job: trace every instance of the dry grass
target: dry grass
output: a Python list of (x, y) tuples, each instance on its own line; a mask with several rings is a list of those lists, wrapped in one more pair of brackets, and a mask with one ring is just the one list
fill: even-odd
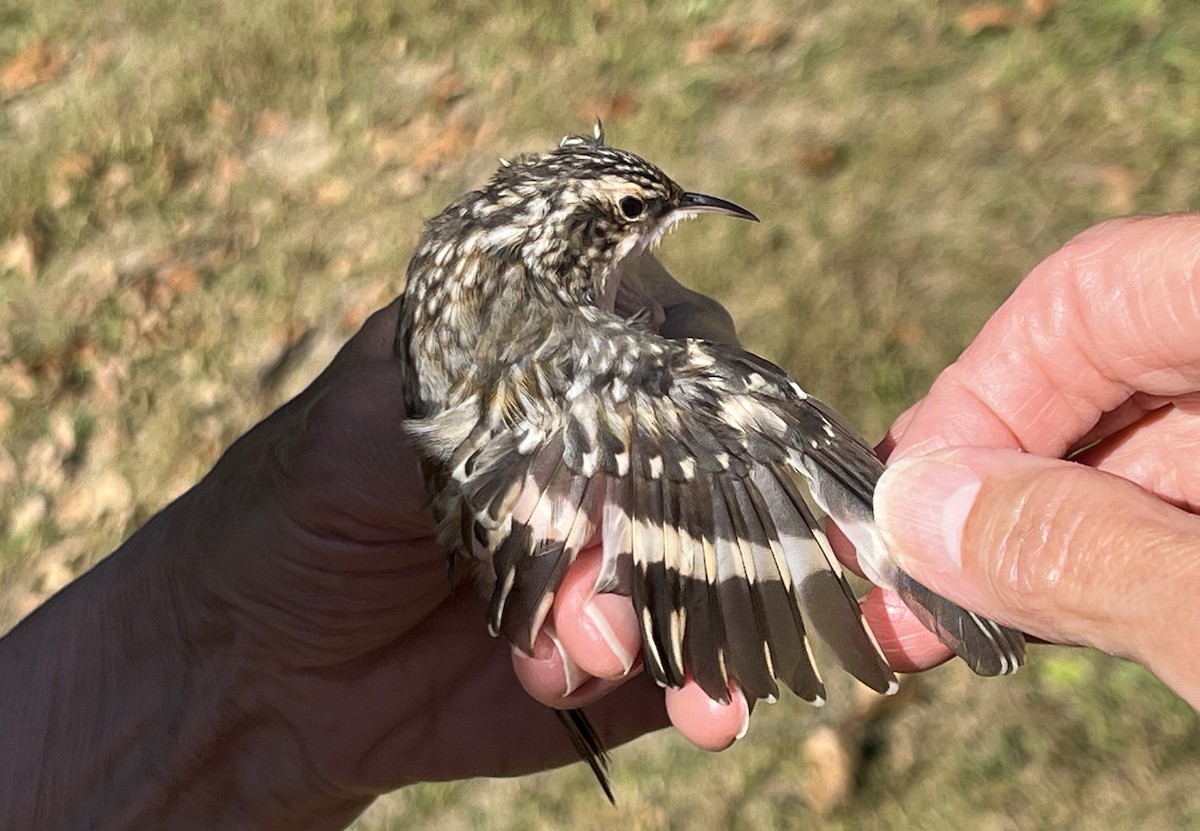
[[(734, 313), (749, 346), (779, 361), (873, 436), (920, 393), (1036, 261), (1087, 225), (1117, 214), (1191, 209), (1199, 199), (1200, 12), (1184, 0), (1038, 3), (691, 1), (675, 4), (596, 0), (590, 4), (293, 0), (164, 2), (19, 0), (0, 9), (0, 514), (0, 622), (10, 624), (198, 477), (232, 439), (308, 380), (366, 314), (396, 292), (421, 219), (487, 174), (497, 156), (541, 147), (604, 116), (612, 141), (648, 155), (687, 185), (734, 198), (763, 216), (763, 225), (693, 223), (669, 239), (662, 257), (685, 280), (721, 298)], [(619, 810), (609, 811), (579, 768), (522, 780), (415, 787), (378, 804), (359, 827), (533, 827), (1104, 828), (1184, 828), (1200, 823), (1200, 734), (1194, 714), (1139, 669), (1090, 654), (1039, 648), (1028, 673), (985, 684), (952, 667), (930, 674), (895, 712), (864, 715), (850, 690), (825, 714), (788, 701), (757, 713), (750, 738), (712, 758), (657, 736), (618, 752)], [(807, 736), (827, 724), (850, 750), (853, 795), (847, 804), (823, 806)]]

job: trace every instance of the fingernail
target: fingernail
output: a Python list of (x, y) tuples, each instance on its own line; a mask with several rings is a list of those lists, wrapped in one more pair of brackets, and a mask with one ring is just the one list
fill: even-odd
[(631, 623), (635, 634), (637, 630), (636, 618), (633, 614), (631, 605), (628, 599), (617, 595), (607, 594), (600, 594), (592, 597), (584, 606), (583, 613), (594, 628), (596, 633), (620, 665), (622, 677), (629, 674), (637, 656), (625, 647), (613, 624), (614, 619), (623, 629), (629, 629)]
[(875, 492), (875, 510), (877, 526), (890, 554), (902, 568), (919, 576), (923, 573), (955, 573), (961, 571), (964, 528), (982, 483), (979, 475), (970, 468), (942, 455), (913, 457), (901, 460), (888, 468), (880, 479)]
[(551, 627), (546, 627), (542, 630), (550, 639), (561, 660), (564, 674), (565, 690), (563, 694), (564, 698), (568, 697), (580, 687), (589, 677), (576, 663), (569, 655), (556, 634)]

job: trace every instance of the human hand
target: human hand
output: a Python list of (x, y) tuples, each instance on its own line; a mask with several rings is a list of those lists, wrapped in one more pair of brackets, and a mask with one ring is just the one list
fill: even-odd
[[(399, 303), (374, 315), (310, 387), (244, 436), (195, 489), (169, 509), (173, 539), (186, 541), (176, 561), (193, 596), (209, 599), (185, 626), (204, 639), (236, 638), (247, 673), (240, 697), (265, 702), (290, 728), (308, 763), (302, 774), (350, 793), (383, 792), (408, 782), (527, 773), (578, 759), (558, 721), (536, 701), (558, 708), (588, 706), (588, 715), (610, 747), (669, 723), (660, 689), (640, 674), (640, 637), (628, 599), (606, 596), (589, 605), (599, 548), (584, 551), (560, 591), (551, 626), (538, 638), (535, 656), (525, 656), (486, 634), (485, 603), (474, 586), (450, 587), (444, 551), (437, 545), (416, 457), (401, 427), (404, 414), (401, 368), (392, 353)], [(630, 278), (626, 301), (650, 305), (665, 330), (700, 332), (719, 339), (734, 338), (729, 316), (717, 304), (680, 286), (652, 259)], [(731, 742), (749, 714), (744, 701), (724, 719), (711, 716), (704, 695), (698, 733), (718, 731), (717, 744)]]
[[(892, 462), (876, 493), (877, 522), (899, 564), (931, 588), (971, 609), (1049, 641), (1088, 645), (1141, 662), (1194, 706), (1200, 706), (1200, 670), (1193, 659), (1200, 618), (1194, 599), (1200, 584), (1200, 465), (1200, 338), (1200, 215), (1121, 219), (1089, 229), (1039, 265), (989, 321), (965, 353), (936, 380), (928, 395), (900, 418), (887, 438)], [(867, 606), (892, 610), (892, 625), (875, 629), (914, 669), (945, 660), (946, 651), (883, 593), (874, 592)]]
[[(402, 364), (392, 353), (400, 303), (374, 314), (312, 385), (237, 441), (203, 480), (145, 524), (113, 554), (64, 589), (0, 640), (0, 731), (9, 741), (0, 759), (0, 825), (18, 827), (71, 824), (180, 827), (343, 828), (375, 795), (411, 782), (527, 773), (578, 759), (559, 721), (525, 692), (517, 676), (556, 707), (589, 706), (588, 714), (606, 745), (615, 745), (669, 723), (661, 691), (633, 665), (641, 639), (600, 601), (589, 619), (613, 636), (565, 650), (543, 635), (534, 657), (514, 657), (507, 643), (487, 636), (485, 603), (472, 585), (450, 586), (445, 555), (436, 543), (416, 456), (403, 428)], [(706, 323), (733, 333), (723, 309), (679, 287), (654, 263), (648, 280), (634, 281), (633, 301), (653, 303), (663, 328)], [(561, 596), (555, 619), (594, 582), (595, 551), (582, 556)], [(628, 663), (611, 672), (612, 644)], [(728, 729), (730, 741), (744, 719)], [(601, 668), (592, 677), (581, 666)]]
[[(239, 696), (262, 703), (290, 730), (316, 783), (357, 794), (383, 792), (409, 782), (520, 774), (568, 763), (578, 758), (554, 716), (526, 695), (513, 673), (509, 647), (487, 634), (485, 605), (474, 586), (450, 587), (445, 554), (436, 542), (416, 457), (401, 427), (404, 411), (400, 366), (391, 353), (399, 306), (398, 302), (371, 317), (313, 385), (239, 440), (200, 485), (173, 509), (178, 539), (187, 540), (189, 555), (180, 558), (186, 584), (228, 619), (239, 645), (246, 681)], [(559, 706), (579, 706), (623, 686), (588, 711), (607, 742), (617, 744), (667, 724), (660, 692), (645, 678), (636, 683), (593, 685), (561, 700)], [(202, 633), (220, 624), (207, 619), (191, 625)], [(532, 665), (553, 664), (548, 660), (526, 659)]]

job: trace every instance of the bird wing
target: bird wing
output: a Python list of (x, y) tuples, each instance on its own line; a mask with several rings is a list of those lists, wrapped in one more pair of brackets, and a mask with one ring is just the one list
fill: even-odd
[[(495, 569), (489, 617), (492, 630), (529, 652), (567, 567), (598, 530), (603, 530), (603, 563), (596, 589), (630, 595), (641, 625), (645, 666), (660, 683), (679, 687), (690, 674), (713, 699), (727, 700), (730, 680), (755, 699), (778, 696), (777, 678), (807, 701), (823, 701), (825, 689), (812, 659), (805, 626), (815, 630), (846, 669), (876, 691), (891, 691), (897, 683), (863, 621), (858, 603), (788, 468), (798, 469), (796, 446), (830, 431), (824, 416), (783, 372), (754, 356), (696, 341), (672, 343), (655, 338), (656, 350), (611, 336), (598, 342), (582, 365), (558, 370), (541, 355), (511, 365), (483, 401), (472, 401), (463, 408), (481, 415), (445, 462), (457, 499), (443, 522), (444, 541)], [(869, 493), (880, 464), (866, 448), (861, 469), (834, 458), (839, 475), (858, 492)], [(537, 406), (547, 393), (556, 395), (556, 407)], [(444, 438), (448, 430), (428, 430)]]

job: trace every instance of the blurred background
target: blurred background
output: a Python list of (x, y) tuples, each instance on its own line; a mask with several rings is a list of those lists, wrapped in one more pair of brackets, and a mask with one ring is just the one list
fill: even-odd
[[(201, 476), (233, 439), (309, 381), (369, 313), (397, 294), (423, 219), (487, 177), (499, 157), (543, 148), (603, 117), (610, 142), (647, 155), (687, 187), (731, 198), (761, 215), (762, 225), (711, 220), (689, 224), (664, 241), (660, 257), (684, 281), (716, 296), (730, 308), (748, 347), (780, 363), (875, 439), (957, 354), (1034, 263), (1089, 225), (1123, 213), (1189, 210), (1200, 199), (1200, 7), (1188, 0), (725, 2), (334, 0), (211, 0), (182, 4), (141, 0), (3, 0), (0, 16), (0, 632), (10, 626)], [(524, 779), (414, 787), (378, 802), (356, 828), (811, 828), (815, 829), (1200, 828), (1200, 725), (1195, 714), (1138, 667), (1079, 650), (1039, 647), (1016, 678), (983, 682), (955, 664), (913, 679), (886, 703), (843, 684), (820, 712), (790, 698), (757, 709), (750, 734), (727, 753), (709, 756), (664, 733), (616, 751), (618, 806), (611, 810), (582, 766)]]

